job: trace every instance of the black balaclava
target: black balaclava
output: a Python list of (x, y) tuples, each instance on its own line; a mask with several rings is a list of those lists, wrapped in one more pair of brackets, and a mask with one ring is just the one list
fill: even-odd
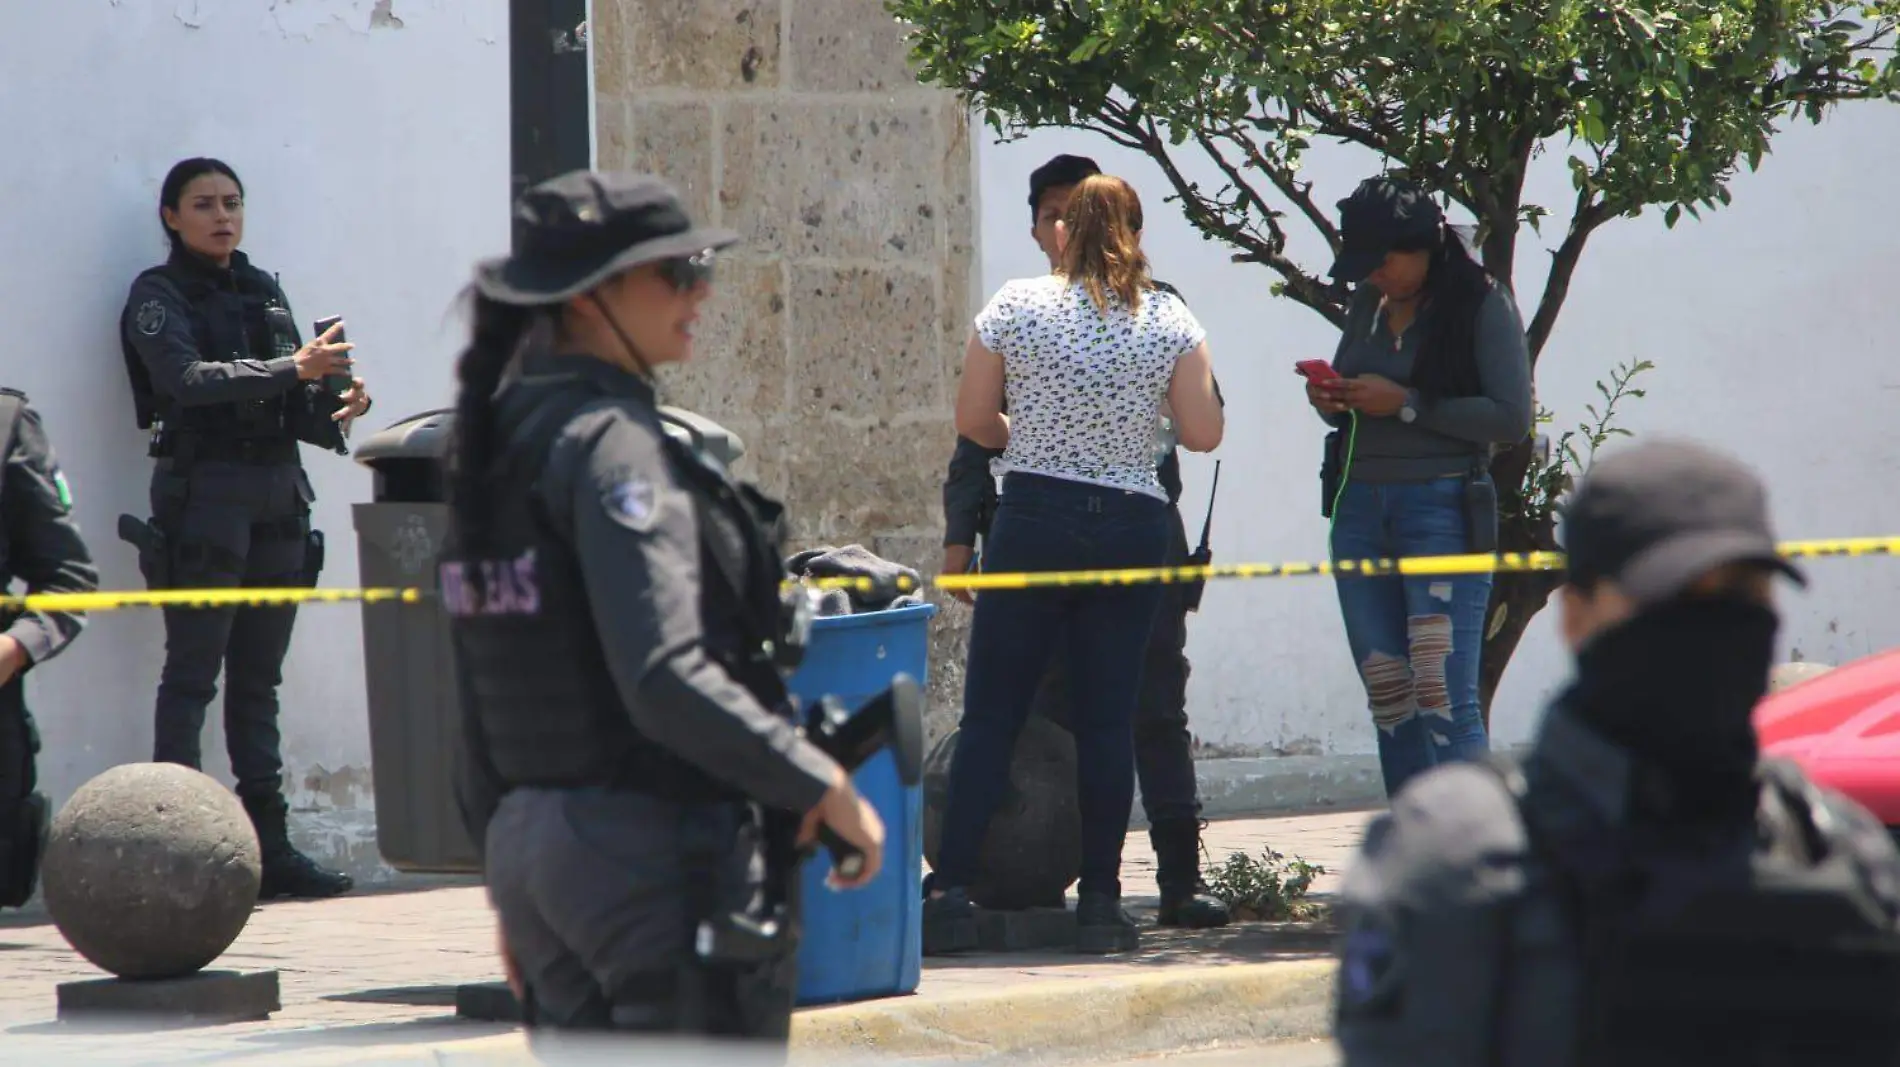
[[(1638, 768), (1634, 780), (1661, 785), (1667, 811), (1650, 811), (1646, 814), (1701, 822), (1752, 819), (1757, 802), (1753, 774), (1760, 751), (1752, 721), (1753, 709), (1767, 691), (1779, 619), (1773, 609), (1757, 602), (1726, 598), (1679, 598), (1650, 608), (1593, 639), (1578, 655), (1577, 678), (1563, 699), (1564, 707), (1630, 756)], [(1655, 791), (1637, 787), (1634, 816), (1641, 819), (1655, 800)]]

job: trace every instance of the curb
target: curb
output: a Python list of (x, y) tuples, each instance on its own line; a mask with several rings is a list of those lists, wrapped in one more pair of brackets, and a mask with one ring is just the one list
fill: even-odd
[(856, 1054), (886, 1058), (1035, 1061), (1048, 1062), (1114, 1053), (1117, 1058), (1175, 1051), (1216, 1041), (1277, 1042), (1329, 1036), (1333, 962), (1326, 959), (1272, 963), (1173, 967), (1147, 974), (1080, 981), (1048, 981), (1031, 986), (934, 1001), (895, 1000), (814, 1010), (795, 1018), (792, 1063), (816, 1063)]
[[(1267, 1043), (1318, 1039), (1330, 1036), (1333, 960), (1314, 959), (1269, 963), (1169, 967), (1138, 975), (1048, 981), (941, 999), (898, 998), (800, 1011), (793, 1019), (791, 1065), (812, 1065), (894, 1060), (1041, 1063), (1177, 1052), (1218, 1042)], [(405, 1045), (274, 1053), (267, 1062), (284, 1067), (491, 1067), (646, 1061), (650, 1062), (745, 1063), (747, 1057), (724, 1055), (701, 1046), (679, 1060), (653, 1058), (658, 1049), (575, 1045), (571, 1055), (531, 1053), (521, 1033)]]

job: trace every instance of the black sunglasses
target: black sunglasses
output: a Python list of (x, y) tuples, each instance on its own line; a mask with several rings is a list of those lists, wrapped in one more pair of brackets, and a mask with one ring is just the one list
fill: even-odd
[(700, 284), (712, 282), (714, 271), (715, 252), (710, 248), (691, 256), (676, 256), (659, 261), (657, 265), (660, 275), (677, 291), (686, 291)]

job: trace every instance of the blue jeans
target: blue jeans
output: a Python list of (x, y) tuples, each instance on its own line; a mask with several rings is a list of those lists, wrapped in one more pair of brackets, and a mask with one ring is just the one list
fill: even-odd
[[(935, 888), (967, 887), (975, 882), (989, 822), (1007, 787), (1015, 744), (1038, 688), (1059, 651), (1067, 656), (1083, 836), (1079, 890), (1120, 896), (1119, 867), (1133, 801), (1135, 769), (1133, 730), (1146, 648), (1162, 594), (1161, 584), (980, 591), (977, 597), (968, 652), (963, 714), (950, 771)], [(1159, 498), (1042, 476), (1008, 475), (986, 544), (985, 571), (996, 573), (1162, 566), (1168, 543), (1168, 504)]]
[[(1388, 796), (1395, 795), (1409, 779), (1441, 762), (1480, 759), (1489, 751), (1479, 700), (1479, 665), (1491, 574), (1442, 576), (1336, 576), (1336, 586), (1348, 642), (1362, 679), (1377, 734), (1379, 756)], [(1331, 550), (1335, 560), (1459, 554), (1469, 552), (1463, 477), (1448, 477), (1419, 482), (1347, 483), (1335, 511)]]

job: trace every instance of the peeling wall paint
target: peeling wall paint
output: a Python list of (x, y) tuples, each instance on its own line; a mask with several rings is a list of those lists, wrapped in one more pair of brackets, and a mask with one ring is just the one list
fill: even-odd
[[(41, 150), (0, 156), (0, 196), (13, 205), (61, 205), (73, 209), (0, 212), (0, 290), (8, 294), (9, 329), (55, 358), (17, 358), (0, 363), (0, 383), (25, 390), (43, 415), (76, 500), (77, 517), (108, 589), (142, 589), (134, 555), (113, 533), (120, 512), (146, 513), (149, 471), (116, 339), (116, 321), (132, 276), (165, 255), (155, 210), (159, 183), (173, 161), (213, 154), (235, 166), (248, 190), (245, 251), (280, 277), (304, 332), (322, 314), (344, 314), (377, 405), (351, 443), (405, 416), (452, 400), (453, 362), (465, 325), (452, 309), (476, 259), (507, 249), (510, 152), (506, 0), (131, 0), (108, 4), (0, 3), (0, 66), (11, 83), (36, 86), (35, 107), (7, 111), (8, 137)], [(324, 605), (301, 608), (280, 694), (287, 789), (297, 838), (357, 874), (380, 880), (358, 606)], [(42, 731), (41, 781), (56, 805), (105, 768), (151, 757), (151, 706), (163, 653), (162, 619), (150, 609), (98, 613), (70, 650), (27, 676), (27, 696)], [(355, 585), (357, 569), (351, 506), (371, 497), (370, 473), (352, 460), (307, 448), (304, 462), (317, 492), (313, 519), (329, 536), (323, 585)], [(207, 772), (230, 784), (219, 700), (210, 706), (203, 744)]]

